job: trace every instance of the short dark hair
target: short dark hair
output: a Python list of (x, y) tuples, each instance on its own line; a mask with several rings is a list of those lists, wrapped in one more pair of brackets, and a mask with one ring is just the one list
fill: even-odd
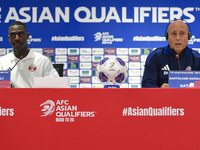
[(13, 21), (15, 22), (11, 23), (9, 27), (13, 26), (14, 25), (23, 25), (25, 28), (27, 32), (27, 30), (26, 26), (23, 22), (17, 21)]

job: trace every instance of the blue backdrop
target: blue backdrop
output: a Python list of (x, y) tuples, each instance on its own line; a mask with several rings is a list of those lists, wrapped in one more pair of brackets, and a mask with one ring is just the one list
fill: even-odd
[(196, 0), (185, 1), (163, 0), (157, 0), (153, 1), (145, 0), (140, 1), (136, 0), (125, 0), (121, 1), (111, 0), (92, 1), (88, 0), (56, 0), (58, 1), (45, 0), (41, 1), (37, 0), (33, 1), (17, 0), (0, 1), (0, 57), (12, 51), (10, 44), (7, 38), (9, 25), (15, 20), (19, 20), (25, 23), (30, 34), (30, 38), (28, 42), (31, 49), (39, 52), (49, 57), (53, 63), (64, 63), (64, 75), (70, 77), (71, 83), (71, 87), (102, 87), (95, 74), (95, 68), (98, 62), (104, 57), (108, 55), (116, 55), (125, 61), (129, 69), (129, 75), (127, 80), (122, 87), (127, 87), (134, 88), (141, 87), (141, 82), (144, 68), (144, 64), (147, 56), (154, 48), (165, 46), (168, 44), (164, 37), (166, 27), (169, 21), (178, 18), (185, 19), (190, 25), (192, 32), (192, 37), (188, 45), (198, 51), (200, 48), (200, 33), (199, 29), (200, 19), (200, 1)]

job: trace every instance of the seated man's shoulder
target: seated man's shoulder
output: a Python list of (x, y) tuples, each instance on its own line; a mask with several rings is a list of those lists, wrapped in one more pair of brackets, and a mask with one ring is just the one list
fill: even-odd
[(41, 58), (46, 59), (50, 59), (48, 57), (40, 53), (36, 52), (34, 52), (35, 57), (39, 58), (38, 57), (41, 59)]
[(162, 55), (165, 50), (163, 47), (159, 47), (161, 48), (157, 48), (154, 50), (149, 54), (151, 58), (153, 55)]
[(194, 50), (192, 50), (192, 54), (197, 57), (200, 58), (200, 53), (198, 51)]
[(160, 53), (166, 50), (165, 49), (164, 47), (158, 47), (160, 48), (156, 48), (153, 52), (158, 53)]

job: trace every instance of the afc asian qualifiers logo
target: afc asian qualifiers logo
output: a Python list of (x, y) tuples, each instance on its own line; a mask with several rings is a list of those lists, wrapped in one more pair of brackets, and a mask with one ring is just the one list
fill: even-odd
[(91, 118), (95, 117), (95, 116), (97, 112), (95, 111), (89, 111), (83, 110), (85, 111), (79, 111), (77, 105), (70, 105), (69, 100), (56, 100), (56, 102), (55, 102), (51, 100), (47, 100), (47, 101), (43, 103), (40, 105), (42, 114), (41, 113), (41, 117), (44, 117), (49, 116), (53, 114), (55, 114), (55, 121), (58, 122), (74, 122), (75, 118), (83, 117), (84, 118)]
[(52, 114), (54, 112), (55, 108), (55, 103), (53, 101), (49, 100), (47, 100), (47, 101), (41, 104), (41, 105), (39, 106), (43, 108), (41, 110), (43, 114), (42, 113), (41, 117), (45, 117)]
[(101, 40), (102, 42), (102, 44), (112, 44), (114, 42), (123, 42), (123, 38), (115, 38), (114, 35), (110, 35), (110, 33), (108, 32), (104, 32), (100, 33), (102, 32), (98, 32), (94, 34), (94, 41), (96, 42)]

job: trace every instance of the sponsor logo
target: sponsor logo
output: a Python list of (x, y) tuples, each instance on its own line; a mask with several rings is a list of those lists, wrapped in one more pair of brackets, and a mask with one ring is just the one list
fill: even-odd
[(128, 48), (117, 48), (117, 54), (128, 54)]
[(171, 71), (170, 70), (170, 69), (167, 63), (162, 69), (163, 70)]
[(140, 83), (141, 81), (140, 77), (130, 77), (128, 78), (129, 82), (130, 83)]
[(138, 54), (142, 54), (140, 52), (140, 48), (129, 48), (129, 54), (134, 54), (134, 55)]
[(102, 88), (105, 87), (101, 84), (92, 84), (92, 88)]
[[(97, 76), (93, 76), (92, 79), (92, 83), (101, 83), (101, 82)], [(102, 83), (102, 85), (103, 85), (103, 84)]]
[(91, 76), (91, 70), (80, 70), (80, 75), (83, 76)]
[(115, 55), (116, 53), (116, 48), (105, 48), (104, 50), (105, 54), (107, 54), (110, 55), (108, 54)]
[(31, 44), (31, 42), (41, 42), (42, 40), (42, 38), (33, 38), (32, 35), (29, 35), (29, 39), (27, 41), (28, 44)]
[(47, 100), (47, 101), (41, 104), (40, 107), (42, 107), (41, 111), (42, 113), (41, 117), (45, 117), (52, 114), (54, 112), (55, 108), (55, 103), (51, 100)]
[(91, 69), (92, 65), (91, 63), (80, 63), (80, 69)]
[(92, 70), (92, 76), (97, 76), (96, 71), (97, 70)]
[(67, 60), (67, 56), (56, 56), (55, 59), (56, 62), (66, 62)]
[(121, 87), (119, 88), (128, 88), (128, 84), (123, 84), (119, 86)]
[(5, 55), (6, 53), (6, 49), (4, 48), (3, 50), (1, 47), (0, 51), (0, 55)]
[(43, 52), (42, 48), (29, 48), (32, 50), (38, 53), (42, 54)]
[(145, 54), (146, 55), (150, 54), (153, 50), (152, 48), (142, 48), (141, 50), (141, 54)]
[(140, 88), (140, 84), (129, 84), (129, 88)]
[(84, 41), (84, 37), (82, 36), (52, 36), (51, 39), (51, 41), (64, 41), (68, 42), (69, 41)]
[(93, 56), (93, 61), (98, 62), (100, 62), (103, 58), (103, 56)]
[(79, 85), (77, 84), (70, 84), (70, 88), (79, 88)]
[(129, 70), (129, 76), (140, 76), (140, 70)]
[(7, 48), (7, 54), (13, 52), (13, 49), (11, 48)]
[(130, 55), (129, 57), (129, 61), (134, 62), (140, 62), (140, 56), (138, 55), (132, 56), (134, 55)]
[(14, 116), (14, 109), (12, 108), (4, 108), (0, 106), (0, 117), (3, 116), (3, 117), (6, 116)]
[(129, 62), (129, 69), (140, 69), (140, 63), (138, 62)]
[(0, 41), (2, 42), (3, 41), (3, 37), (0, 37)]
[(91, 83), (91, 77), (80, 77), (80, 83)]
[(67, 54), (67, 48), (56, 48), (55, 51), (56, 54)]
[(73, 83), (79, 83), (79, 77), (69, 77), (70, 83), (70, 84)]
[(43, 54), (46, 55), (54, 55), (55, 53), (55, 49), (53, 48), (44, 48), (43, 50)]
[(170, 69), (167, 63), (161, 70), (163, 70), (163, 75), (168, 75), (168, 71), (170, 71)]
[(78, 62), (79, 60), (79, 56), (68, 56), (68, 62)]
[(75, 70), (69, 69), (67, 71), (68, 76), (79, 76), (79, 70)]
[(124, 62), (128, 62), (129, 59), (127, 55), (117, 55), (117, 57), (121, 58)]
[(71, 69), (78, 69), (79, 67), (79, 63), (68, 63), (68, 68)]
[(83, 62), (91, 61), (91, 56), (89, 56), (81, 55), (80, 57), (80, 61)]
[(98, 64), (100, 63), (97, 62), (93, 62), (92, 65), (92, 69), (96, 69)]
[(68, 48), (68, 54), (70, 55), (74, 55), (79, 54), (79, 49), (77, 48)]
[(102, 48), (93, 48), (92, 50), (92, 54), (101, 54), (99, 55), (104, 54), (104, 49)]
[(81, 85), (80, 83), (80, 88), (91, 88), (91, 84), (85, 83), (87, 84), (82, 83)]
[(80, 48), (80, 54), (91, 54), (91, 48)]
[(94, 34), (94, 37), (95, 41), (94, 39), (95, 42), (100, 41), (102, 41), (102, 44), (112, 44), (114, 42), (123, 42), (123, 38), (114, 38), (114, 35), (110, 35), (110, 33), (109, 32), (105, 32), (99, 33), (101, 32), (98, 32)]
[(141, 62), (145, 62), (148, 56), (149, 55), (143, 55), (139, 56), (141, 57)]

